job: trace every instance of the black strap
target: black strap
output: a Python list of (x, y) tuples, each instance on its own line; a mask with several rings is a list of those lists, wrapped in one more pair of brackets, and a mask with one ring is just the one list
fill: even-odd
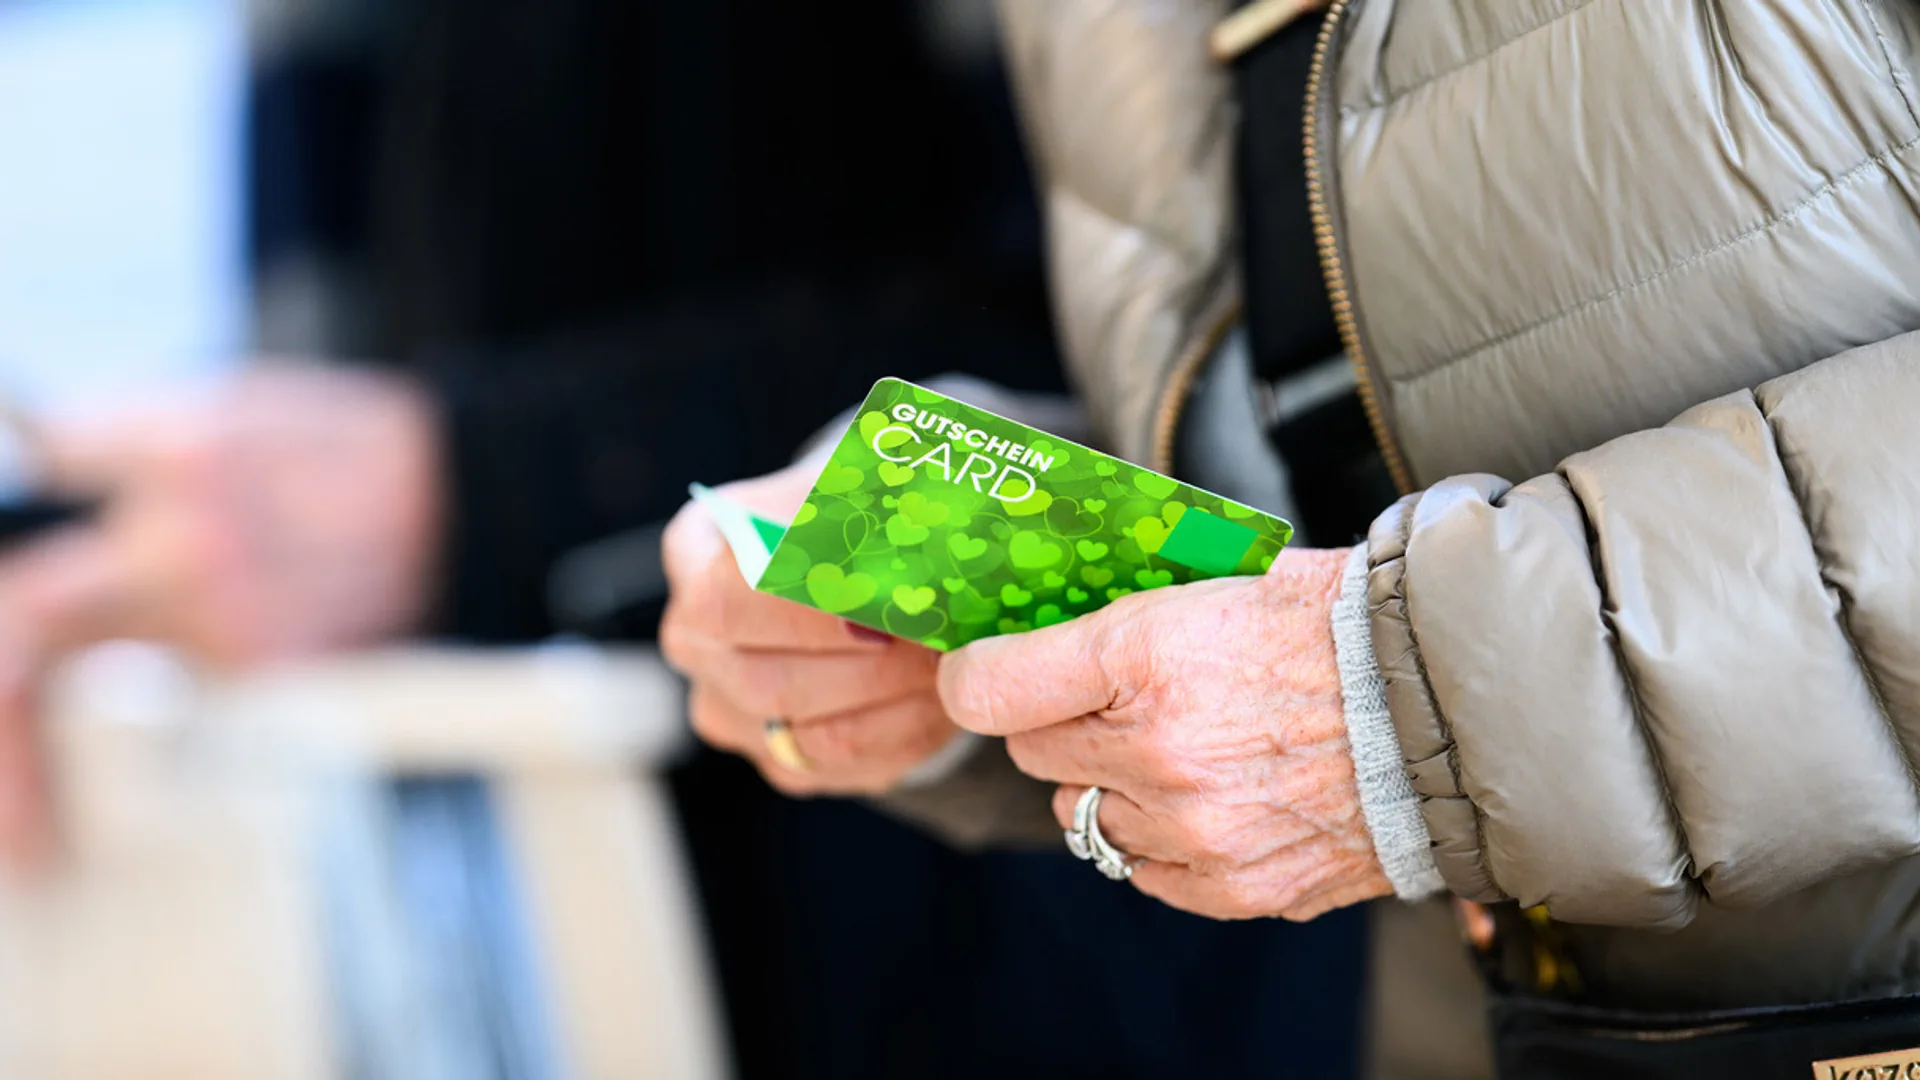
[(1237, 150), (1237, 182), (1242, 223), (1242, 255), (1246, 287), (1246, 316), (1256, 375), (1271, 382), (1337, 354), (1340, 343), (1313, 236), (1304, 165), (1304, 110), (1309, 68), (1323, 16), (1314, 13), (1296, 20), (1247, 52), (1235, 62), (1236, 90), (1241, 113)]
[[(1304, 113), (1309, 71), (1323, 16), (1314, 12), (1285, 27), (1244, 54), (1235, 62), (1236, 92), (1240, 108), (1236, 181), (1242, 225), (1242, 255), (1246, 292), (1245, 317), (1255, 378), (1274, 385), (1339, 353), (1341, 346), (1313, 234), (1304, 160)], [(1300, 526), (1313, 543), (1339, 546), (1363, 537), (1372, 519), (1396, 494), (1356, 395), (1349, 393), (1272, 425), (1267, 437), (1288, 464)]]

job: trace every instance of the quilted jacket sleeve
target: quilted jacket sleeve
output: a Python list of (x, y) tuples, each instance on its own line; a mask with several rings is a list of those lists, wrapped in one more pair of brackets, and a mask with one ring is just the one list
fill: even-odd
[(1544, 904), (1562, 921), (1677, 927), (1702, 903), (1754, 906), (1844, 871), (1920, 853), (1920, 794), (1912, 762), (1920, 746), (1920, 333), (1843, 354), (1565, 460), (1556, 473), (1513, 485), (1484, 475), (1450, 479), (1399, 502), (1371, 530), (1368, 596), (1374, 642), (1403, 752), (1448, 886), (1469, 899)]

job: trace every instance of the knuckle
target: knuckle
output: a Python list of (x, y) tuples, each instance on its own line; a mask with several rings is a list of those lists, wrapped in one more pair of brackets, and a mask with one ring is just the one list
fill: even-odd
[(753, 745), (759, 734), (757, 730), (746, 730), (738, 713), (729, 705), (708, 689), (697, 684), (690, 695), (687, 713), (689, 726), (697, 738), (715, 748), (735, 754), (742, 748)]
[(720, 746), (720, 725), (711, 710), (696, 705), (691, 709), (687, 709), (687, 726), (693, 727), (693, 734), (708, 746)]
[(1197, 857), (1211, 861), (1220, 861), (1230, 859), (1235, 837), (1235, 829), (1229, 814), (1216, 806), (1201, 801), (1183, 809), (1178, 820), (1179, 833), (1182, 840)]
[(1198, 765), (1187, 737), (1172, 725), (1157, 724), (1144, 726), (1135, 734), (1143, 772), (1155, 783), (1173, 788), (1188, 789), (1199, 787), (1203, 771)]
[(1275, 906), (1259, 878), (1248, 871), (1233, 870), (1222, 872), (1216, 879), (1219, 886), (1218, 894), (1226, 917), (1240, 919), (1261, 917)]
[(900, 779), (942, 747), (953, 731), (938, 710), (918, 709), (908, 712), (892, 709), (875, 712), (846, 714), (794, 727), (802, 752), (814, 768), (813, 778), (838, 794), (881, 795), (895, 787)]
[(689, 724), (695, 736), (710, 745), (719, 745), (722, 735), (722, 727), (720, 719), (712, 707), (697, 700), (689, 709)]
[(957, 730), (945, 721), (944, 715), (934, 715), (929, 717), (909, 741), (900, 757), (902, 763), (899, 772), (903, 775), (943, 750), (955, 736)]
[(1005, 741), (1005, 748), (1009, 758), (1020, 772), (1035, 779), (1050, 780), (1045, 763), (1047, 759), (1037, 738), (1025, 735), (1008, 737)]
[(730, 639), (725, 632), (729, 615), (728, 595), (723, 582), (709, 574), (689, 574), (673, 585), (669, 591), (668, 606), (662, 618), (670, 621), (675, 628), (686, 635)]
[[(1103, 681), (1113, 689), (1113, 696), (1106, 707), (1107, 712), (1127, 709), (1140, 695), (1142, 655), (1150, 656), (1150, 650), (1144, 647), (1144, 637), (1140, 622), (1123, 611), (1118, 617), (1103, 622), (1093, 638), (1090, 658), (1101, 674)], [(1134, 599), (1129, 596), (1116, 603)]]
[(658, 633), (658, 644), (663, 658), (669, 667), (684, 674), (688, 674), (692, 665), (691, 645), (688, 632), (682, 617), (684, 609), (679, 606), (677, 601), (670, 600), (663, 614)]
[(692, 555), (695, 546), (693, 542), (696, 532), (703, 523), (703, 515), (696, 503), (689, 501), (670, 520), (661, 537), (661, 559), (664, 571), (670, 583), (676, 586), (695, 568), (700, 560)]

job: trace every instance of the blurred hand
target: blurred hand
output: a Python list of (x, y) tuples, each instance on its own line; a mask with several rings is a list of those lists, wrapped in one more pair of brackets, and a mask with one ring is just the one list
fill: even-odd
[(141, 638), (170, 644), (216, 666), (239, 667), (370, 642), (414, 627), (427, 605), (440, 516), (435, 422), (430, 406), (411, 384), (383, 374), (278, 364), (252, 368), (214, 388), (83, 421), (48, 422), (38, 430), (47, 484), (58, 492), (104, 499), (100, 518), (0, 553), (0, 856), (17, 867), (50, 854), (45, 774), (38, 759), (35, 699), (40, 676), (64, 653), (104, 639)]
[[(754, 591), (744, 579), (712, 517), (697, 503), (688, 503), (667, 527), (662, 554), (671, 592), (659, 635), (665, 657), (691, 680), (689, 707), (693, 729), (707, 743), (749, 758), (773, 786), (789, 794), (875, 794), (888, 790), (957, 735), (935, 692), (938, 654), (917, 644), (882, 635), (823, 612)], [(729, 499), (780, 520), (790, 518), (804, 500), (819, 466), (815, 461), (720, 489)], [(797, 769), (781, 763), (767, 745), (766, 722), (785, 720), (807, 768)]]
[(1330, 616), (1347, 551), (1288, 549), (1263, 577), (1220, 579), (1134, 594), (1088, 616), (1028, 633), (977, 641), (944, 658), (940, 680), (942, 698), (957, 724), (979, 733), (1005, 736), (1013, 762), (1033, 777), (1061, 784), (1053, 806), (1064, 829), (1087, 785), (1105, 789), (1099, 823), (1110, 843), (1141, 859), (1131, 880), (1141, 890), (1179, 908), (1217, 918), (1280, 916), (1298, 920), (1391, 892), (1364, 824), (1344, 722)]

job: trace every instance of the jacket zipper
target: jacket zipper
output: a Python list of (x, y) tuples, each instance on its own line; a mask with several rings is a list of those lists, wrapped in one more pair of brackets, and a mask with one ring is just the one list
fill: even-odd
[(1342, 261), (1340, 243), (1329, 206), (1326, 175), (1331, 166), (1319, 153), (1321, 125), (1333, 110), (1325, 86), (1333, 45), (1342, 20), (1359, 0), (1331, 0), (1322, 25), (1310, 65), (1304, 129), (1305, 160), (1310, 211), (1322, 269), (1342, 343), (1356, 376), (1357, 390), (1374, 437), (1394, 483), (1403, 495), (1414, 490), (1410, 470), (1387, 424), (1362, 345), (1355, 308)]
[[(1328, 205), (1327, 184), (1323, 177), (1318, 136), (1323, 114), (1332, 108), (1323, 91), (1333, 44), (1341, 20), (1359, 0), (1330, 0), (1311, 61), (1305, 110), (1304, 145), (1310, 213), (1325, 283), (1332, 303), (1338, 332), (1356, 377), (1356, 387), (1374, 439), (1396, 488), (1404, 495), (1414, 490), (1411, 474), (1396, 441), (1386, 423), (1359, 334), (1357, 317), (1346, 278), (1338, 237)], [(1152, 428), (1151, 463), (1159, 471), (1171, 473), (1178, 422), (1199, 372), (1243, 311), (1237, 302), (1223, 314), (1209, 321), (1203, 334), (1175, 361)]]

